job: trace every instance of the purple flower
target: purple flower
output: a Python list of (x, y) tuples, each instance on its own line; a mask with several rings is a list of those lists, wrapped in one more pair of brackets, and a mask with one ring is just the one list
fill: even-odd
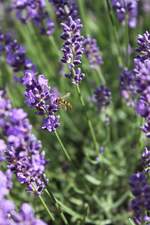
[(21, 71), (25, 69), (27, 70), (28, 69), (36, 70), (36, 68), (31, 61), (31, 60), (28, 59), (26, 55), (26, 51), (24, 47), (18, 43), (18, 42), (15, 38), (14, 41), (10, 33), (5, 33), (7, 34), (1, 34), (3, 37), (1, 43), (1, 44), (3, 47), (3, 51), (5, 54), (6, 60), (9, 65), (10, 65), (15, 73)]
[(136, 91), (135, 80), (135, 76), (133, 72), (134, 71), (130, 71), (126, 69), (124, 69), (121, 74), (120, 79), (120, 89), (122, 97), (124, 98), (128, 105), (134, 107), (135, 105), (135, 98), (134, 100), (136, 93), (137, 89)]
[(137, 50), (138, 54), (138, 58), (142, 59), (146, 60), (144, 59), (149, 59), (150, 61), (150, 34), (147, 30), (143, 35), (138, 35), (138, 39), (137, 40), (138, 46)]
[(24, 225), (47, 225), (41, 220), (36, 218), (33, 211), (32, 207), (28, 204), (27, 203), (23, 203), (18, 213), (16, 210), (15, 204), (12, 201), (8, 200), (7, 199), (9, 192), (12, 187), (12, 174), (10, 170), (8, 170), (5, 172), (0, 171), (0, 224), (5, 225), (10, 225), (8, 224), (17, 225), (21, 224)]
[(23, 78), (23, 82), (26, 86), (25, 96), (26, 102), (28, 105), (36, 109), (39, 113), (40, 114), (51, 114), (57, 111), (58, 109), (57, 99), (59, 95), (57, 91), (56, 90), (49, 87), (48, 82), (44, 75), (34, 76), (32, 72), (33, 71), (25, 71), (25, 75)]
[(128, 20), (128, 24), (130, 28), (135, 28), (137, 23), (137, 1), (135, 0), (112, 0), (112, 5), (114, 9), (116, 12), (117, 17), (120, 22), (125, 22), (127, 16)]
[[(28, 120), (27, 115), (22, 109), (18, 109), (10, 107), (8, 110), (6, 107), (6, 111), (3, 111), (3, 122), (4, 120), (3, 126), (1, 126), (3, 133), (7, 139), (7, 148), (5, 151), (6, 160), (8, 164), (8, 168), (15, 174), (19, 182), (26, 185), (28, 190), (38, 193), (36, 194), (41, 194), (41, 193), (45, 187), (44, 175), (46, 162), (44, 154), (41, 149), (42, 148), (41, 143), (32, 133), (32, 127)], [(4, 101), (8, 99), (6, 97), (3, 93), (2, 97)]]
[(96, 39), (89, 37), (88, 37), (84, 39), (84, 43), (83, 43), (85, 51), (85, 55), (86, 55), (89, 61), (91, 67), (94, 68), (102, 64), (103, 62), (101, 54), (99, 48), (98, 48)]
[(149, 32), (144, 33), (144, 35), (139, 35), (138, 38), (137, 43), (138, 41), (137, 55), (134, 60), (134, 67), (132, 71), (128, 71), (126, 70), (122, 72), (120, 85), (121, 87), (121, 93), (125, 99), (129, 102), (131, 106), (133, 106), (135, 110), (140, 116), (145, 118), (145, 122), (142, 128), (143, 132), (145, 133), (147, 137), (150, 137), (150, 75), (149, 77), (150, 71), (150, 37)]
[(144, 168), (145, 172), (149, 172), (150, 170), (150, 148), (149, 147), (145, 147), (144, 150), (143, 154), (142, 155), (142, 161)]
[(5, 140), (0, 139), (0, 162), (5, 160), (5, 154), (7, 147), (4, 141)]
[(83, 74), (78, 67), (81, 63), (81, 59), (84, 52), (83, 43), (83, 35), (82, 37), (80, 33), (81, 31), (82, 25), (80, 21), (80, 19), (73, 20), (71, 16), (70, 15), (67, 21), (68, 22), (62, 23), (63, 32), (61, 36), (61, 38), (65, 41), (62, 49), (63, 55), (62, 59), (61, 60), (63, 63), (68, 65), (68, 68), (70, 72), (65, 76), (69, 77), (72, 81), (73, 83), (78, 84), (80, 80), (81, 81), (84, 76)]
[(102, 110), (102, 108), (104, 108), (108, 106), (110, 104), (111, 100), (111, 91), (106, 87), (102, 85), (100, 87), (96, 88), (95, 92), (94, 93), (93, 100), (96, 104), (98, 110)]
[(59, 120), (59, 116), (51, 115), (48, 116), (48, 117), (43, 120), (43, 124), (42, 128), (45, 129), (46, 129), (50, 132), (51, 132), (55, 131), (60, 124)]
[(74, 19), (76, 19), (78, 15), (77, 5), (75, 0), (49, 0), (49, 2), (53, 4), (56, 14), (57, 17), (59, 21), (64, 22), (62, 21), (66, 21), (66, 19), (70, 16)]
[(0, 127), (4, 127), (5, 125), (5, 115), (8, 114), (10, 109), (11, 109), (11, 105), (10, 101), (6, 96), (6, 94), (4, 90), (0, 90)]
[[(25, 90), (25, 100), (28, 105), (33, 108), (41, 115), (45, 115), (46, 118), (47, 116), (55, 114), (58, 110), (58, 106), (57, 99), (59, 98), (59, 94), (57, 90), (55, 88), (51, 88), (48, 84), (48, 81), (45, 76), (41, 74), (39, 76), (38, 74), (35, 66), (30, 59), (27, 58), (25, 49), (16, 41), (18, 40), (13, 40), (10, 34), (8, 32), (2, 39), (5, 47), (4, 49), (5, 49), (7, 59), (7, 63), (12, 67), (15, 73), (20, 71), (23, 72), (23, 76), (19, 78), (15, 75), (15, 79), (21, 83), (24, 86)], [(75, 70), (76, 73), (75, 78), (76, 82), (80, 82), (78, 81), (81, 80), (84, 75), (80, 72), (80, 68)], [(0, 125), (2, 126), (3, 121), (3, 117), (1, 115), (3, 107), (5, 107), (3, 100), (0, 99), (0, 104), (4, 105), (0, 108)], [(17, 144), (18, 140), (12, 136), (8, 138), (12, 140)], [(17, 131), (17, 126), (16, 128), (16, 133)], [(7, 100), (4, 97), (5, 101)], [(14, 128), (13, 131), (14, 133)]]
[(36, 219), (32, 208), (29, 204), (25, 203), (23, 203), (21, 207), (19, 212), (20, 216), (20, 221), (18, 221), (24, 224), (28, 224), (27, 223), (35, 225), (46, 225), (46, 223), (38, 219)]
[(9, 192), (12, 186), (12, 180), (11, 182), (12, 176), (12, 174), (10, 170), (7, 170), (5, 173), (1, 171), (0, 172), (0, 202), (1, 200), (1, 199), (5, 197), (7, 195), (8, 195)]
[(52, 20), (50, 18), (47, 11), (44, 9), (46, 9), (46, 5), (45, 0), (40, 0), (36, 1), (32, 0), (22, 0), (24, 1), (17, 0), (13, 0), (12, 7), (15, 12), (16, 10), (16, 15), (18, 19), (24, 23), (27, 23), (28, 21), (32, 21), (37, 28), (39, 29), (42, 34), (51, 35), (54, 31), (54, 24)]
[(134, 217), (136, 222), (139, 222), (139, 224), (143, 223), (145, 219), (146, 214), (147, 213), (145, 212), (150, 210), (150, 186), (147, 181), (146, 176), (143, 174), (145, 173), (136, 173), (131, 176), (129, 183), (131, 187), (131, 190), (134, 196), (134, 198), (131, 203), (131, 207), (134, 213)]

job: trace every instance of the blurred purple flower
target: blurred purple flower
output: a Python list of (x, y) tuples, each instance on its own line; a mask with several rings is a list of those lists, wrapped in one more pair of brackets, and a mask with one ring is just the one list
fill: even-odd
[(5, 160), (5, 154), (7, 147), (4, 141), (5, 140), (0, 139), (0, 162)]
[(12, 179), (11, 181), (12, 177), (12, 174), (10, 170), (7, 170), (5, 173), (1, 171), (0, 172), (0, 202), (1, 200), (1, 199), (5, 197), (7, 195), (8, 195), (9, 192), (12, 186)]
[(92, 38), (88, 36), (88, 38), (87, 36), (84, 40), (84, 43), (83, 43), (85, 55), (86, 55), (89, 61), (91, 67), (94, 68), (102, 64), (103, 62), (101, 54), (99, 49), (97, 43), (96, 39)]
[(147, 215), (146, 211), (148, 212), (150, 209), (150, 185), (148, 184), (146, 176), (145, 177), (144, 173), (136, 173), (131, 176), (130, 179), (129, 183), (131, 188), (132, 193), (134, 196), (134, 198), (131, 203), (131, 207), (134, 213), (134, 218), (136, 223), (139, 224), (144, 223), (145, 221), (145, 216)]
[(93, 98), (93, 100), (96, 104), (98, 110), (101, 110), (106, 107), (111, 103), (111, 91), (106, 87), (102, 85), (100, 87), (96, 88), (95, 92), (94, 93), (92, 100)]
[(3, 225), (26, 225), (47, 225), (41, 220), (36, 218), (33, 211), (32, 207), (28, 204), (27, 203), (23, 203), (18, 213), (16, 210), (15, 204), (11, 201), (6, 199), (8, 196), (9, 192), (12, 187), (12, 175), (11, 171), (8, 170), (5, 172), (0, 171), (0, 224)]
[(130, 71), (126, 69), (124, 69), (121, 74), (120, 77), (120, 89), (122, 97), (124, 98), (128, 105), (134, 107), (135, 105), (135, 101), (134, 97), (135, 99), (136, 90), (135, 81), (135, 77), (132, 71)]
[(51, 35), (54, 31), (54, 24), (52, 20), (50, 18), (47, 11), (46, 10), (46, 4), (45, 0), (36, 0), (38, 1), (30, 0), (22, 0), (24, 1), (16, 0), (12, 0), (12, 7), (13, 9), (16, 13), (17, 18), (24, 23), (27, 23), (28, 21), (32, 21), (37, 28), (39, 29), (42, 34)]
[(137, 0), (111, 0), (112, 4), (113, 7), (116, 12), (117, 17), (120, 22), (125, 22), (126, 18), (128, 19), (128, 24), (130, 28), (135, 28), (137, 24), (137, 15), (138, 11), (137, 6), (138, 8)]

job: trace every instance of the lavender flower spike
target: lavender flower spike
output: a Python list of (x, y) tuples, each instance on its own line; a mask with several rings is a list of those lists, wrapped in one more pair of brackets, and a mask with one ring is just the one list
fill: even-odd
[(54, 32), (54, 24), (52, 20), (50, 18), (47, 11), (45, 10), (46, 8), (46, 4), (45, 0), (40, 0), (36, 1), (32, 0), (24, 1), (16, 0), (12, 0), (12, 7), (13, 9), (16, 13), (17, 18), (24, 23), (27, 23), (28, 21), (32, 21), (36, 27), (40, 30), (41, 33), (49, 36), (50, 35)]
[[(21, 109), (12, 108), (12, 106), (8, 107), (5, 107), (5, 109), (0, 117), (0, 120), (2, 117), (3, 122), (0, 127), (7, 140), (7, 149), (5, 150), (5, 154), (6, 160), (8, 164), (8, 168), (15, 174), (19, 182), (26, 185), (29, 191), (35, 192), (40, 195), (45, 187), (45, 168), (46, 162), (44, 154), (41, 149), (42, 149), (41, 143), (32, 133), (32, 127), (27, 118), (27, 114)], [(1, 91), (1, 95), (4, 102), (8, 101), (5, 94)]]
[(49, 2), (53, 4), (56, 14), (58, 20), (62, 22), (65, 21), (66, 21), (66, 19), (70, 16), (74, 19), (76, 19), (78, 15), (77, 4), (76, 5), (76, 0), (49, 0)]
[(135, 0), (111, 0), (112, 4), (113, 7), (116, 12), (117, 17), (120, 22), (125, 22), (127, 16), (128, 20), (128, 24), (130, 28), (135, 28), (137, 23), (137, 1)]
[[(146, 176), (145, 177), (144, 173), (136, 173), (131, 176), (130, 181), (131, 190), (134, 196), (134, 198), (131, 203), (131, 207), (133, 211), (134, 215), (134, 220), (136, 223), (137, 224), (142, 224), (147, 221), (147, 213), (150, 209), (150, 186), (147, 181)], [(149, 217), (149, 221), (150, 223), (150, 219)]]
[(50, 87), (49, 88), (48, 81), (43, 74), (42, 75), (36, 76), (33, 71), (29, 70), (26, 70), (23, 79), (23, 83), (26, 87), (25, 95), (26, 103), (31, 107), (35, 109), (39, 114), (44, 116), (42, 128), (46, 129), (50, 132), (52, 132), (56, 130), (56, 129), (60, 124), (59, 120), (59, 116), (54, 115), (58, 111), (59, 107), (57, 101), (58, 97), (59, 99), (59, 94), (57, 90)]
[(84, 74), (80, 71), (78, 67), (81, 63), (81, 59), (84, 52), (83, 43), (83, 36), (80, 34), (82, 26), (80, 19), (73, 20), (71, 16), (70, 15), (66, 23), (62, 23), (63, 32), (61, 36), (61, 38), (65, 41), (62, 49), (63, 55), (62, 59), (61, 60), (63, 63), (68, 65), (68, 69), (70, 70), (70, 73), (65, 76), (68, 77), (72, 80), (72, 82), (76, 84), (80, 82), (84, 76)]
[(25, 225), (46, 225), (46, 223), (41, 220), (36, 218), (33, 211), (32, 207), (29, 204), (25, 203), (22, 204), (20, 209), (18, 213), (16, 210), (16, 208), (14, 202), (11, 202), (13, 201), (7, 199), (10, 189), (12, 189), (12, 176), (11, 172), (7, 170), (8, 171), (4, 172), (0, 171), (0, 224), (3, 225), (20, 225), (18, 224)]
[(111, 92), (108, 88), (104, 86), (101, 86), (97, 88), (94, 93), (93, 100), (96, 104), (97, 105), (97, 109), (100, 110), (101, 110), (109, 105), (111, 101)]
[(98, 48), (96, 39), (92, 38), (88, 36), (88, 37), (84, 39), (84, 44), (85, 54), (87, 57), (89, 61), (91, 67), (94, 68), (102, 64), (103, 62), (101, 54), (99, 48)]
[(138, 39), (137, 40), (138, 46), (137, 50), (138, 54), (138, 58), (146, 60), (144, 59), (150, 59), (150, 34), (147, 30), (143, 35), (138, 35)]

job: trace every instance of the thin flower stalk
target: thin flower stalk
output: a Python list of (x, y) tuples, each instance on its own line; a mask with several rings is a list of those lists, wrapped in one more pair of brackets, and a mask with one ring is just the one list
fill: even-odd
[(65, 146), (64, 146), (63, 142), (60, 137), (57, 131), (55, 129), (55, 132), (54, 132), (59, 143), (63, 152), (68, 160), (69, 161), (71, 162), (72, 160)]
[(61, 207), (58, 205), (57, 200), (57, 199), (52, 192), (47, 189), (45, 189), (46, 194), (49, 196), (55, 206), (56, 210), (59, 212), (63, 222), (66, 224), (64, 225), (69, 225), (67, 220), (62, 210), (61, 211)]
[[(98, 151), (98, 146), (95, 133), (94, 130), (92, 122), (88, 115), (87, 111), (86, 113), (86, 117), (88, 124), (91, 135), (95, 148), (95, 149), (98, 154), (99, 149)], [(79, 85), (77, 85), (75, 86), (80, 100), (82, 106), (85, 108), (86, 105), (83, 97), (81, 93), (81, 91)]]

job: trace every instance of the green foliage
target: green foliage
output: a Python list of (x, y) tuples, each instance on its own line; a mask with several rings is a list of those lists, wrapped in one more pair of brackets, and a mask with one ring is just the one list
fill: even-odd
[[(61, 110), (61, 125), (58, 131), (62, 141), (74, 162), (71, 163), (67, 161), (54, 134), (49, 133), (40, 129), (40, 118), (30, 109), (25, 105), (23, 95), (23, 88), (13, 80), (12, 72), (3, 59), (0, 62), (0, 84), (7, 89), (14, 106), (23, 107), (29, 114), (30, 121), (33, 125), (33, 130), (37, 137), (42, 140), (44, 150), (48, 161), (46, 173), (49, 179), (48, 190), (56, 197), (56, 202), (45, 193), (43, 197), (55, 218), (55, 222), (49, 222), (49, 217), (38, 198), (32, 196), (25, 192), (24, 187), (16, 181), (10, 197), (15, 201), (17, 205), (24, 201), (30, 202), (33, 206), (37, 215), (49, 224), (65, 224), (62, 219), (61, 214), (63, 211), (69, 225), (125, 225), (134, 224), (129, 218), (133, 215), (129, 210), (129, 203), (131, 196), (128, 180), (129, 176), (137, 169), (141, 153), (146, 142), (139, 129), (141, 122), (133, 110), (128, 107), (123, 101), (120, 96), (119, 89), (119, 79), (120, 69), (117, 58), (118, 52), (116, 48), (120, 48), (122, 63), (126, 66), (126, 42), (125, 38), (126, 30), (125, 26), (121, 26), (114, 16), (119, 42), (119, 47), (116, 42), (109, 17), (109, 13), (106, 9), (105, 0), (78, 0), (82, 19), (84, 23), (84, 33), (89, 34), (97, 39), (99, 45), (103, 55), (104, 63), (101, 68), (102, 73), (107, 85), (112, 90), (112, 104), (107, 112), (98, 113), (95, 107), (89, 100), (89, 98), (95, 89), (101, 82), (99, 78), (99, 72), (91, 69), (84, 58), (82, 66), (86, 76), (80, 87), (87, 107), (82, 107), (75, 89), (69, 81), (61, 75), (61, 70), (60, 59), (62, 42), (60, 38), (61, 30), (57, 24), (56, 30), (53, 36), (49, 38), (44, 36), (40, 36), (38, 32), (31, 24), (23, 25), (13, 18), (13, 23), (9, 27), (9, 21), (5, 21), (5, 30), (9, 29), (14, 32), (20, 42), (26, 47), (28, 55), (37, 66), (40, 73), (44, 73), (49, 80), (50, 86), (56, 86), (63, 95), (68, 92), (72, 93), (69, 99), (73, 107), (71, 111)], [(129, 29), (129, 39), (132, 47), (135, 49), (137, 33), (143, 33), (148, 27), (150, 19), (148, 15), (139, 14), (139, 25), (134, 31)], [(103, 154), (97, 154), (93, 146), (86, 118), (87, 110), (93, 124), (97, 140), (99, 147), (103, 146), (105, 150)], [(110, 118), (110, 122), (107, 126), (105, 122), (106, 113)], [(131, 67), (133, 55), (131, 55), (129, 61)], [(53, 20), (57, 21), (53, 12)], [(52, 12), (52, 7), (48, 10)]]

